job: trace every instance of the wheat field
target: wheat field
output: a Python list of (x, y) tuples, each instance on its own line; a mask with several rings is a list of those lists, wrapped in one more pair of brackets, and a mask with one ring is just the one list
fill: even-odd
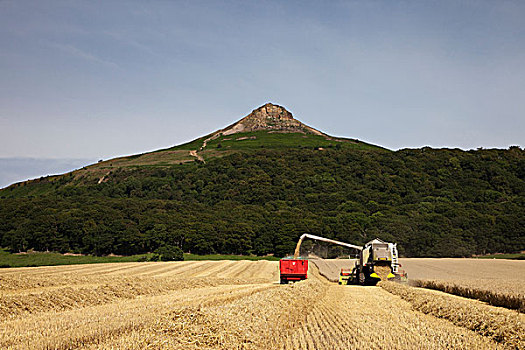
[[(525, 261), (497, 259), (467, 259), (445, 258), (438, 259), (428, 258), (406, 258), (400, 260), (401, 266), (407, 273), (412, 286), (442, 291), (447, 293), (483, 301), (495, 306), (500, 306), (525, 312)], [(313, 261), (319, 269), (320, 273), (330, 281), (337, 282), (341, 268), (353, 268), (355, 261), (351, 259), (336, 259), (328, 260), (318, 259)]]
[[(374, 349), (463, 349), (524, 348), (523, 316), (514, 311), (493, 307), (477, 301), (461, 298), (440, 292), (398, 285), (378, 287), (340, 286), (324, 279), (312, 263), (307, 281), (289, 285), (279, 285), (278, 262), (262, 261), (194, 261), (186, 262), (124, 263), (28, 268), (0, 269), (0, 348), (5, 349), (349, 349), (359, 347)], [(443, 305), (461, 310), (456, 318)], [(489, 314), (490, 327), (479, 322)], [(440, 301), (432, 305), (427, 299)]]
[(498, 259), (455, 259), (451, 258), (437, 259), (428, 259), (415, 258), (411, 259), (400, 259), (403, 266), (409, 273), (409, 277), (413, 286), (437, 290), (456, 295), (483, 301), (495, 306), (500, 306), (525, 312), (525, 261)]

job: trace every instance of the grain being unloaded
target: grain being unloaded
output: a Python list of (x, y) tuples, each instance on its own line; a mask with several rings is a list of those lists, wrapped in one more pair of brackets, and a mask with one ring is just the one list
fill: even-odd
[(386, 281), (388, 276), (392, 271), (390, 266), (375, 266), (374, 268), (374, 272), (378, 275), (381, 280), (382, 281)]

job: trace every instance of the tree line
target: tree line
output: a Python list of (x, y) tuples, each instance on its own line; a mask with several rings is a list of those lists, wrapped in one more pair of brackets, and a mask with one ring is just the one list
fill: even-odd
[(49, 179), (27, 184), (27, 188), (9, 188), (0, 192), (0, 245), (14, 251), (25, 251), (29, 249), (104, 255), (112, 253), (125, 255), (152, 252), (166, 246), (177, 247), (187, 252), (201, 254), (218, 253), (229, 254), (286, 255), (292, 253), (298, 237), (304, 232), (362, 245), (375, 237), (398, 243), (401, 255), (412, 257), (459, 257), (499, 252), (513, 252), (525, 250), (525, 151), (516, 146), (507, 150), (407, 149), (395, 152), (335, 149), (316, 150), (312, 149), (262, 150), (236, 153), (202, 163), (166, 167), (141, 167), (113, 170), (105, 183), (83, 180), (67, 175), (57, 180)]

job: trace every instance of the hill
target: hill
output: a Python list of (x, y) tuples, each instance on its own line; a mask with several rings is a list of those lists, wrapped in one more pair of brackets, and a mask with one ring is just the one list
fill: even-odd
[[(293, 117), (291, 113), (281, 106), (268, 103), (256, 109), (240, 120), (226, 127), (187, 143), (156, 151), (101, 161), (68, 174), (50, 177), (46, 177), (45, 183), (56, 182), (63, 183), (66, 179), (72, 176), (75, 184), (87, 184), (95, 182), (107, 182), (117, 171), (138, 169), (146, 167), (156, 167), (165, 168), (192, 163), (196, 161), (205, 162), (215, 158), (222, 157), (240, 152), (251, 152), (263, 149), (302, 149), (307, 148), (321, 150), (328, 148), (347, 149), (369, 149), (384, 150), (383, 148), (354, 139), (342, 138), (330, 136), (302, 123)], [(43, 194), (45, 187), (39, 184), (43, 181), (37, 180), (30, 180), (10, 186), (9, 190), (24, 195)], [(37, 182), (39, 186), (34, 187)]]
[(113, 253), (126, 255), (151, 252), (164, 245), (178, 246), (186, 252), (202, 254), (270, 254), (283, 255), (291, 253), (299, 234), (311, 233), (359, 244), (376, 237), (400, 243), (400, 253), (409, 256), (466, 256), (499, 252), (508, 253), (525, 250), (525, 151), (515, 146), (507, 150), (409, 149), (394, 152), (356, 140), (332, 137), (301, 123), (282, 107), (268, 104), (257, 109), (238, 122), (189, 143), (154, 152), (100, 162), (74, 172), (13, 185), (0, 192), (0, 245), (15, 251), (35, 250), (86, 253), (101, 255)]

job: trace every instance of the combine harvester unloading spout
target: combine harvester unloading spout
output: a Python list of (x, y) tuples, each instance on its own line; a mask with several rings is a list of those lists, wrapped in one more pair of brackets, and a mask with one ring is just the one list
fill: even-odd
[(294, 259), (298, 259), (300, 252), (300, 248), (302, 243), (305, 238), (308, 238), (316, 240), (330, 243), (347, 247), (355, 249), (362, 251), (363, 247), (330, 239), (322, 237), (309, 234), (303, 234), (300, 238), (296, 246), (294, 254)]
[(383, 280), (400, 280), (405, 281), (407, 278), (407, 274), (399, 269), (397, 245), (394, 243), (388, 243), (376, 238), (362, 246), (355, 245), (309, 234), (303, 234), (300, 238), (296, 246), (293, 259), (281, 259), (280, 263), (281, 283), (288, 283), (288, 281), (295, 281), (307, 279), (308, 259), (299, 259), (301, 245), (305, 238), (309, 238), (315, 240), (338, 245), (357, 250), (359, 253), (353, 269), (341, 269), (339, 280), (339, 284), (346, 284), (374, 285)]

